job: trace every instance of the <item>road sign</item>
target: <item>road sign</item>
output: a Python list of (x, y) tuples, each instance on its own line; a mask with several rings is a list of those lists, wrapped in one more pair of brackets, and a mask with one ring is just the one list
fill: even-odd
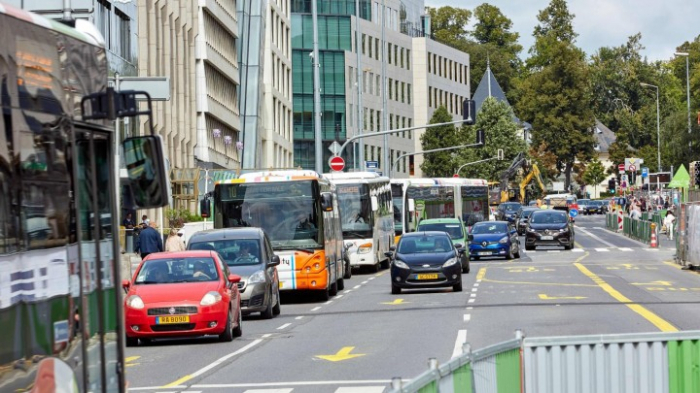
[(453, 177), (454, 178), (459, 178), (459, 175), (458, 174), (454, 174)]
[(637, 166), (638, 167), (642, 167), (641, 166), (644, 162), (644, 160), (640, 158), (636, 158), (632, 157), (634, 158), (625, 158), (625, 169), (628, 171), (633, 171), (630, 167), (630, 166), (634, 166), (636, 171)]
[(341, 146), (337, 141), (333, 141), (333, 143), (328, 147), (332, 154), (337, 155), (340, 151)]
[(619, 173), (624, 173), (625, 171), (625, 164), (623, 163), (621, 164), (619, 164), (618, 167)]
[(569, 213), (572, 218), (575, 218), (578, 214), (578, 210), (576, 209), (571, 209), (570, 208)]
[(370, 169), (378, 169), (379, 167), (378, 161), (365, 161), (365, 168)]
[(345, 162), (343, 158), (339, 156), (334, 156), (329, 159), (329, 164), (330, 168), (334, 171), (343, 171), (343, 170), (345, 166)]
[(636, 172), (636, 166), (634, 165), (629, 165), (629, 171), (634, 172)]
[(648, 167), (643, 167), (641, 168), (642, 174), (642, 178), (647, 178), (648, 176)]

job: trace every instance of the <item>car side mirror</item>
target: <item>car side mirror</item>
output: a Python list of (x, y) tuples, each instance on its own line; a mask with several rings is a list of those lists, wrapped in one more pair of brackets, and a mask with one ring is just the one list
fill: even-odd
[(240, 276), (233, 274), (229, 274), (228, 278), (228, 282), (234, 284), (236, 284), (240, 282), (241, 278)]
[(391, 246), (390, 245), (389, 250), (394, 251), (396, 250), (396, 246)]
[(124, 289), (125, 293), (127, 293), (131, 285), (130, 280), (125, 279), (123, 280), (122, 281), (122, 288)]
[(464, 248), (462, 247), (464, 246), (460, 243), (458, 243), (453, 246), (458, 249)]
[(148, 135), (128, 138), (122, 143), (123, 155), (134, 203), (140, 208), (154, 208), (169, 205), (170, 193), (169, 178), (167, 174), (162, 142), (160, 136)]
[(464, 248), (460, 248), (458, 249), (457, 250), (457, 251), (459, 255), (463, 255), (466, 251)]
[(389, 251), (387, 252), (385, 252), (384, 255), (389, 258), (392, 258), (393, 256), (393, 252)]
[(273, 255), (270, 262), (268, 262), (267, 267), (274, 267), (279, 265), (280, 264), (280, 260), (279, 256), (275, 255)]
[(471, 234), (468, 235), (468, 240), (471, 241), (475, 240), (474, 239), (474, 236)]

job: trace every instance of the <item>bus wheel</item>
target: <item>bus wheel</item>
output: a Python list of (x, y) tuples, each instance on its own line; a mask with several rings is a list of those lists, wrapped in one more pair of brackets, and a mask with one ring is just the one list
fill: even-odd
[(326, 288), (321, 291), (319, 291), (319, 296), (321, 301), (328, 301), (330, 298), (329, 288)]
[(335, 281), (331, 286), (329, 293), (330, 296), (336, 296), (338, 292), (338, 281)]
[(344, 290), (345, 286), (344, 284), (344, 280), (343, 278), (339, 278), (337, 286), (338, 286), (338, 290)]
[(349, 260), (346, 260), (345, 263), (345, 270), (343, 278), (346, 279), (350, 279), (352, 276), (352, 267), (350, 264)]

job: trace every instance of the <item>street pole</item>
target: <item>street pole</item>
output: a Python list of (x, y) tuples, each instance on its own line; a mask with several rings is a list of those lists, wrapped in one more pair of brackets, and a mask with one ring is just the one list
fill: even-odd
[(313, 39), (313, 50), (312, 54), (313, 58), (313, 81), (314, 87), (313, 91), (314, 97), (314, 120), (315, 142), (315, 171), (320, 174), (323, 173), (323, 147), (322, 140), (320, 87), (320, 63), (318, 43), (318, 27), (317, 0), (312, 0), (312, 17)]
[(416, 152), (403, 154), (397, 157), (392, 164), (392, 169), (400, 159), (405, 157), (430, 153), (446, 151), (472, 147), (481, 147), (485, 145), (482, 143), (475, 143), (473, 144), (469, 144), (449, 147), (439, 148)]
[(660, 148), (660, 121), (659, 98), (659, 87), (655, 85), (649, 84), (643, 82), (639, 84), (643, 87), (650, 87), (656, 89), (656, 96), (657, 118), (657, 156), (658, 172), (662, 171), (661, 163)]
[[(383, 125), (382, 129), (388, 129), (387, 93), (386, 62), (386, 38), (385, 34), (386, 12), (385, 0), (383, 0), (382, 3), (381, 37), (382, 53), (381, 67), (382, 79), (382, 119)], [(389, 166), (390, 157), (389, 144), (389, 135), (385, 133), (384, 138), (382, 159), (384, 163), (384, 176), (391, 177), (391, 174), (393, 165)]]
[[(361, 51), (362, 44), (360, 8), (360, 0), (356, 0), (356, 37), (355, 41), (356, 45), (356, 55), (357, 59), (356, 64), (357, 78), (357, 90), (358, 98), (357, 107), (358, 121), (356, 125), (357, 132), (356, 135), (364, 134), (364, 123), (362, 99), (362, 88), (363, 84), (362, 65), (362, 49)], [(358, 148), (358, 158), (360, 171), (362, 170), (364, 165), (364, 141), (360, 140)]]
[[(691, 121), (690, 98), (689, 75), (689, 52), (676, 52), (675, 55), (677, 56), (681, 56), (685, 57), (686, 63), (686, 80), (687, 100), (688, 130), (689, 136), (691, 133)], [(692, 140), (689, 140), (689, 146), (692, 152)]]
[(463, 168), (466, 166), (472, 165), (485, 162), (496, 159), (498, 159), (498, 157), (493, 157), (485, 159), (484, 159), (472, 162), (470, 162), (466, 163), (459, 167), (456, 173), (458, 175), (462, 168)]

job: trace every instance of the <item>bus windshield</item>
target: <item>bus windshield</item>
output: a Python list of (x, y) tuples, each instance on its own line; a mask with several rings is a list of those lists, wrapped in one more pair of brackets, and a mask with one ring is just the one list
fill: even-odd
[(318, 207), (318, 189), (313, 187), (312, 181), (298, 182), (279, 182), (224, 184), (216, 185), (215, 227), (239, 227), (244, 226), (259, 227), (263, 229), (269, 237), (274, 249), (278, 250), (306, 248), (315, 249), (323, 246), (323, 240)]
[(369, 192), (369, 188), (367, 184), (342, 184), (337, 186), (338, 203), (342, 221), (342, 230), (345, 238), (365, 238), (372, 237), (373, 217), (371, 207), (371, 202)]
[(414, 199), (418, 210), (418, 206), (423, 206), (423, 211), (421, 214), (421, 219), (440, 218), (451, 218), (455, 216), (455, 203), (454, 186), (448, 186), (414, 187), (410, 185), (406, 192), (409, 199)]

